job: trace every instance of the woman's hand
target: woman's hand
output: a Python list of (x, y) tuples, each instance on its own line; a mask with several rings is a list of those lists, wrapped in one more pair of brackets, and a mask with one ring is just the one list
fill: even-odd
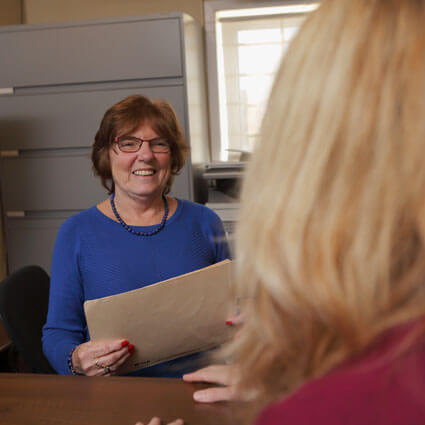
[[(146, 425), (161, 425), (161, 419), (157, 417), (155, 417), (151, 419), (151, 421)], [(176, 419), (176, 420), (167, 424), (168, 425), (183, 425), (184, 423), (185, 422), (181, 419)], [(144, 425), (144, 423), (140, 422), (138, 422), (134, 425)]]
[(243, 325), (245, 318), (243, 313), (241, 313), (234, 316), (229, 317), (226, 321), (226, 323), (227, 325), (236, 327), (237, 330), (236, 331), (234, 334), (234, 338), (236, 338), (238, 337), (241, 330), (241, 326)]
[(117, 371), (134, 352), (134, 346), (124, 339), (104, 342), (94, 342), (90, 341), (77, 346), (72, 355), (72, 365), (76, 372), (89, 376), (108, 376), (117, 374)]
[[(195, 391), (193, 395), (194, 400), (203, 403), (211, 403), (221, 401), (239, 400), (243, 398), (237, 392), (236, 387), (237, 367), (230, 365), (212, 365), (188, 374), (183, 375), (183, 380), (187, 382), (196, 383), (196, 382), (216, 384), (218, 386), (201, 390)], [(237, 315), (230, 317), (225, 321), (227, 325), (238, 327), (243, 324), (244, 320), (243, 314), (237, 314)], [(236, 331), (235, 338), (239, 335)]]
[(242, 313), (240, 313), (230, 317), (226, 320), (226, 324), (229, 325), (235, 326), (242, 325), (244, 322), (244, 314)]
[(237, 370), (235, 366), (229, 365), (212, 365), (182, 376), (185, 382), (203, 382), (221, 385), (221, 386), (196, 391), (193, 395), (194, 400), (205, 403), (211, 403), (221, 401), (239, 400), (241, 398), (237, 392), (236, 387)]

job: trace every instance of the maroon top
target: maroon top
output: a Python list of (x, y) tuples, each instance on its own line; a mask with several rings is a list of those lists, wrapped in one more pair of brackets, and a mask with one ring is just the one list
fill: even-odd
[(418, 320), (415, 324), (403, 325), (389, 332), (376, 343), (374, 347), (362, 356), (343, 365), (321, 378), (307, 383), (286, 399), (268, 407), (261, 413), (257, 421), (257, 425), (425, 425), (425, 337), (406, 353), (397, 356), (395, 352), (409, 338), (408, 331), (421, 324)]

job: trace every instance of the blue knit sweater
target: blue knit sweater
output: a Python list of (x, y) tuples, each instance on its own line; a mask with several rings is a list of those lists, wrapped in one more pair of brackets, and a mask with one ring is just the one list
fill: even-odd
[[(67, 358), (74, 347), (89, 340), (83, 307), (84, 301), (112, 295), (132, 290), (202, 268), (230, 257), (221, 221), (213, 211), (204, 206), (179, 199), (177, 209), (161, 231), (154, 236), (146, 237), (137, 236), (128, 232), (118, 223), (101, 213), (96, 206), (75, 215), (65, 221), (58, 232), (52, 260), (50, 295), (47, 321), (43, 329), (43, 351), (50, 362), (59, 374), (70, 374), (67, 362)], [(188, 370), (197, 368), (196, 364), (188, 367), (187, 359), (179, 359), (145, 369), (144, 376), (179, 376)], [(136, 231), (152, 231), (156, 226), (135, 227)]]

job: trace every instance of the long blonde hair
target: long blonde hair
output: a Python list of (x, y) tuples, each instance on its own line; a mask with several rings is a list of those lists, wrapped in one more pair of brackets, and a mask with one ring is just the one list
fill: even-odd
[(290, 392), (307, 380), (322, 375), (341, 362), (364, 349), (375, 338), (387, 329), (425, 314), (425, 0), (324, 0), (317, 11), (309, 17), (290, 47), (278, 73), (263, 123), (262, 135), (249, 165), (241, 196), (241, 214), (236, 243), (238, 292), (254, 300), (248, 311), (244, 329), (231, 347), (242, 372), (241, 385), (275, 396)]

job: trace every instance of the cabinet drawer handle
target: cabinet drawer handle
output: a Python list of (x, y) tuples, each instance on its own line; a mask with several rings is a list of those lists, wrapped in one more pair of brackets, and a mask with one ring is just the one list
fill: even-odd
[(0, 95), (13, 95), (14, 93), (14, 89), (13, 87), (11, 88), (0, 88)]
[(6, 214), (7, 217), (12, 218), (20, 218), (25, 217), (25, 211), (7, 211)]

